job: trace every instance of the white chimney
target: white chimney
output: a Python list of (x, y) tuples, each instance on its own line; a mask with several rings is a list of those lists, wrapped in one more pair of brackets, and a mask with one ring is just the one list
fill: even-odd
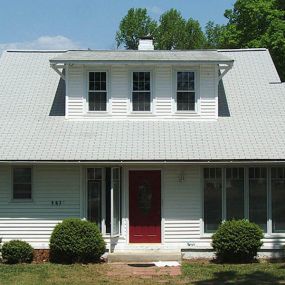
[(153, 39), (151, 36), (145, 36), (147, 37), (143, 37), (139, 39), (139, 43), (138, 50), (154, 50)]

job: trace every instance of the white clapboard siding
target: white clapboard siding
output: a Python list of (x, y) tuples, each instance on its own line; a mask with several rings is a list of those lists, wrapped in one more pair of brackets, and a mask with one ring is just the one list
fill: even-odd
[(153, 87), (155, 102), (155, 112), (157, 116), (168, 116), (171, 114), (172, 110), (172, 98), (173, 94), (172, 83), (171, 77), (172, 79), (172, 71), (171, 66), (162, 66), (164, 67), (159, 67), (155, 68), (154, 73), (155, 73), (153, 77), (155, 82), (154, 83), (154, 89)]
[(84, 72), (85, 72), (82, 66), (78, 66), (74, 65), (68, 67), (67, 84), (67, 97), (66, 101), (67, 107), (67, 114), (66, 114), (68, 118), (77, 117), (82, 117), (82, 116), (84, 112), (84, 96), (86, 96), (86, 86), (84, 83)]
[[(12, 202), (12, 187), (11, 166), (0, 166), (0, 237), (5, 241), (13, 239), (21, 239), (26, 241), (36, 248), (47, 248), (48, 246), (50, 235), (55, 225), (66, 218), (73, 217), (80, 217), (80, 187), (79, 166), (33, 166), (33, 175), (32, 194), (33, 198), (31, 202)], [(53, 206), (51, 202), (57, 200), (63, 201), (61, 206)]]
[(123, 115), (124, 117), (128, 111), (128, 99), (127, 99), (130, 93), (129, 75), (128, 71), (125, 67), (116, 66), (111, 68), (111, 77), (110, 75), (111, 84), (110, 82), (111, 88), (109, 96), (111, 97), (111, 105), (112, 115), (117, 116)]
[(176, 96), (174, 88), (175, 80), (175, 76), (174, 72), (178, 67), (158, 65), (154, 67), (145, 67), (146, 70), (152, 70), (153, 74), (152, 94), (153, 102), (153, 116), (149, 116), (145, 117), (141, 114), (130, 114), (131, 90), (131, 70), (138, 70), (138, 66), (133, 68), (129, 66), (123, 65), (105, 66), (108, 71), (108, 111), (105, 115), (101, 113), (96, 117), (96, 113), (88, 114), (86, 112), (87, 85), (86, 68), (80, 65), (68, 66), (67, 73), (67, 85), (66, 112), (67, 118), (74, 119), (83, 119), (92, 120), (98, 118), (128, 118), (134, 118), (138, 117), (147, 118), (155, 118), (203, 120), (212, 120), (216, 119), (217, 111), (217, 69), (215, 65), (204, 65), (192, 67), (187, 67), (183, 66), (183, 69), (194, 69), (198, 72), (197, 77), (199, 79), (196, 86), (199, 97), (197, 108), (198, 112), (181, 113), (175, 112), (176, 104), (175, 105)]
[(206, 118), (215, 118), (216, 114), (217, 106), (216, 107), (217, 101), (217, 95), (216, 91), (217, 83), (216, 79), (217, 75), (215, 72), (216, 70), (214, 65), (204, 65), (206, 66), (201, 66), (200, 71), (200, 107), (201, 117)]
[[(191, 239), (200, 237), (201, 200), (200, 183), (200, 171), (199, 167), (183, 167), (182, 169), (175, 167), (177, 168), (166, 168), (163, 175), (164, 179), (163, 184), (164, 187), (163, 192), (163, 204), (164, 232), (164, 244), (173, 243), (188, 243)], [(180, 181), (181, 174), (184, 178), (184, 180)]]

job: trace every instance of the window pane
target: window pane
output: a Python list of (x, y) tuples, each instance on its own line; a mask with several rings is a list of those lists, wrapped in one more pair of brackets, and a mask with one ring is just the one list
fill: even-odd
[(87, 170), (87, 181), (88, 203), (88, 220), (95, 222), (101, 229), (101, 200), (102, 176), (99, 180), (101, 169), (95, 168), (90, 168), (88, 169)]
[(112, 184), (113, 192), (113, 208), (112, 227), (112, 234), (114, 235), (118, 235), (120, 230), (120, 177), (119, 168), (112, 168), (112, 172), (113, 172), (112, 176), (113, 180), (112, 179), (113, 186)]
[(249, 171), (249, 220), (257, 224), (266, 232), (267, 226), (267, 179), (266, 168), (250, 168)]
[(272, 168), (271, 176), (272, 176), (271, 184), (272, 198), (272, 231), (275, 232), (285, 232), (285, 209), (284, 205), (285, 197), (285, 168), (279, 167), (275, 167), (277, 168)]
[(195, 92), (177, 92), (177, 110), (180, 111), (191, 111), (195, 110)]
[(226, 170), (226, 206), (227, 220), (236, 219), (240, 219), (244, 218), (244, 169), (242, 168), (229, 168), (227, 169)]
[(132, 97), (133, 105), (133, 111), (150, 111), (150, 92), (133, 92), (133, 99)]
[(106, 98), (107, 96), (107, 92), (89, 92), (89, 110), (92, 111), (106, 111), (106, 106), (107, 102)]
[[(206, 233), (213, 232), (217, 229), (222, 219), (222, 185), (221, 168), (211, 168), (210, 171), (208, 169), (204, 169), (204, 225)], [(211, 177), (209, 177), (209, 172)]]
[(192, 91), (196, 90), (195, 89), (195, 73), (193, 72), (177, 72), (177, 90)]
[(133, 72), (133, 91), (150, 91), (150, 72)]
[(13, 169), (13, 198), (16, 199), (31, 199), (32, 185), (32, 172), (31, 168), (18, 168), (18, 167)]

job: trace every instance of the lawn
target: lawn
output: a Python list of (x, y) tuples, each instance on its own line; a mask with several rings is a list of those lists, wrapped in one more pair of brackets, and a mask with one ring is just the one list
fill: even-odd
[(182, 266), (182, 276), (176, 276), (163, 275), (159, 276), (151, 276), (143, 275), (139, 277), (137, 276), (125, 275), (112, 264), (68, 265), (42, 264), (20, 265), (0, 265), (0, 284), (15, 284), (20, 285), (35, 284), (39, 285), (52, 284), (78, 284), (82, 285), (89, 284), (175, 284), (213, 285), (220, 284), (232, 284), (245, 285), (256, 284), (260, 285), (265, 284), (285, 284), (285, 265), (282, 263), (267, 263), (265, 262), (253, 264), (235, 265), (226, 265), (214, 264), (206, 262), (184, 262)]

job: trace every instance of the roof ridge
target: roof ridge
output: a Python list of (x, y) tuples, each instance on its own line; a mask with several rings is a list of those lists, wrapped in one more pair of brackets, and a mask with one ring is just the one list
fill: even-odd
[(242, 48), (240, 49), (219, 49), (216, 51), (221, 52), (241, 52), (245, 51), (243, 52), (254, 51), (266, 51), (269, 49), (265, 48)]
[(13, 53), (11, 52), (27, 53), (52, 53), (67, 52), (67, 50), (33, 50), (17, 49), (11, 49), (7, 50), (4, 50), (4, 52), (9, 52)]

